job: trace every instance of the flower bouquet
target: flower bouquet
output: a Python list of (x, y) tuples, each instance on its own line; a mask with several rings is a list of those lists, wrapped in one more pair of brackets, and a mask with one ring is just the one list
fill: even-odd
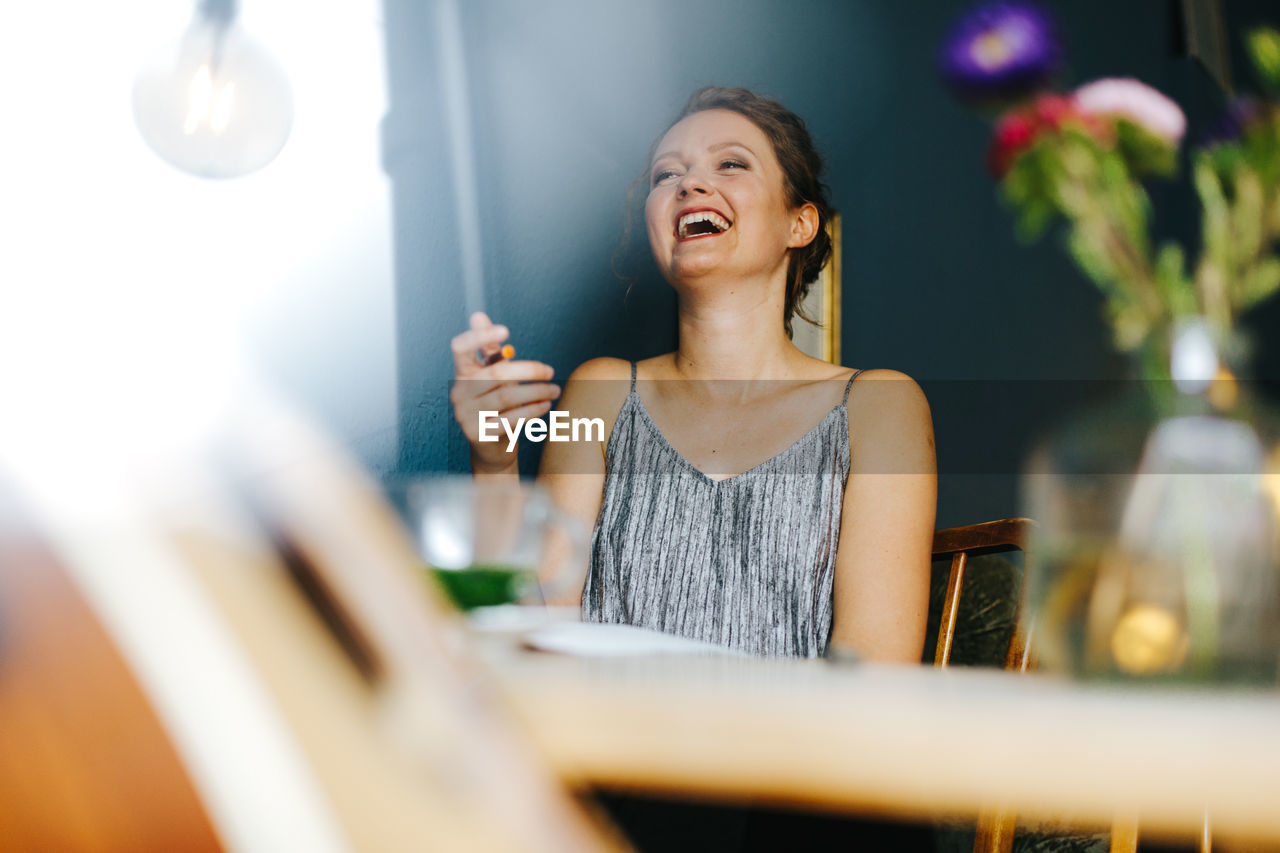
[[(1236, 100), (1191, 158), (1194, 183), (1204, 211), (1200, 259), (1189, 270), (1187, 250), (1172, 240), (1154, 247), (1150, 232), (1151, 205), (1142, 180), (1176, 175), (1187, 121), (1177, 104), (1154, 89), (1134, 79), (1100, 79), (1066, 93), (1048, 90), (1064, 56), (1052, 19), (1035, 5), (998, 1), (977, 8), (960, 21), (941, 53), (941, 71), (950, 88), (967, 103), (1005, 108), (996, 122), (987, 162), (1005, 200), (1016, 214), (1018, 235), (1032, 241), (1057, 221), (1065, 223), (1067, 248), (1080, 268), (1103, 292), (1116, 347), (1133, 352), (1191, 319), (1202, 319), (1217, 344), (1227, 342), (1239, 313), (1280, 289), (1280, 260), (1273, 252), (1280, 235), (1280, 103), (1260, 98)], [(1280, 32), (1262, 29), (1252, 34), (1247, 43), (1265, 95), (1280, 96)], [(1167, 376), (1167, 364), (1144, 363), (1147, 376)]]
[(1024, 484), (1029, 513), (1040, 521), (1037, 546), (1040, 571), (1032, 580), (1040, 660), (1047, 666), (1093, 677), (1157, 677), (1184, 680), (1276, 681), (1280, 652), (1280, 454), (1257, 406), (1243, 404), (1235, 378), (1220, 363), (1231, 359), (1239, 313), (1280, 289), (1280, 103), (1280, 31), (1258, 30), (1247, 41), (1263, 95), (1235, 101), (1188, 159), (1204, 217), (1197, 259), (1172, 240), (1156, 245), (1151, 235), (1152, 206), (1142, 181), (1177, 176), (1187, 121), (1177, 103), (1135, 79), (1100, 79), (1066, 93), (1049, 88), (1064, 59), (1053, 21), (1041, 8), (1024, 3), (995, 2), (976, 8), (961, 19), (940, 53), (941, 72), (949, 87), (967, 103), (998, 110), (987, 162), (1023, 238), (1033, 240), (1060, 224), (1070, 256), (1102, 292), (1116, 348), (1138, 355), (1141, 400), (1093, 413), (1063, 427), (1034, 452)]

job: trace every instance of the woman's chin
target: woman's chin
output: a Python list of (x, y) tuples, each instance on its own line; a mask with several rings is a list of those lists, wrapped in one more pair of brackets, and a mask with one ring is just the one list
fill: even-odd
[(687, 281), (701, 278), (723, 271), (728, 272), (724, 268), (724, 258), (717, 253), (709, 252), (690, 252), (681, 257), (676, 258), (671, 267), (671, 277), (673, 281)]

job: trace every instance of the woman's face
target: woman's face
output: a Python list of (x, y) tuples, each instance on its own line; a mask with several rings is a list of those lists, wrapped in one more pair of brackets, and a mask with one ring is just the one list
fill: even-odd
[(818, 215), (812, 204), (793, 209), (788, 208), (782, 171), (770, 140), (752, 121), (734, 111), (715, 109), (689, 115), (673, 126), (660, 141), (650, 172), (650, 188), (644, 213), (653, 257), (666, 278), (675, 285), (713, 273), (736, 279), (779, 276), (785, 282), (788, 249), (808, 244), (816, 232)]

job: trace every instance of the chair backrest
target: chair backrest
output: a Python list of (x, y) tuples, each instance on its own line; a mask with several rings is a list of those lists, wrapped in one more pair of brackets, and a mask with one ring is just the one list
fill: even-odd
[[(1031, 627), (1028, 609), (1025, 605), (1026, 593), (1026, 578), (1031, 567), (1031, 557), (1027, 548), (1035, 522), (1025, 518), (1013, 518), (937, 530), (934, 535), (932, 550), (933, 561), (950, 558), (946, 591), (942, 601), (934, 660), (934, 667), (945, 668), (949, 665), (956, 634), (960, 600), (965, 587), (966, 572), (971, 556), (1022, 551), (1024, 556), (1022, 579), (1013, 613), (1012, 628), (1004, 662), (1005, 670), (1024, 671), (1029, 668)], [(1017, 817), (1010, 811), (998, 808), (985, 811), (978, 816), (973, 849), (974, 853), (1007, 853), (1011, 852)]]
[[(946, 592), (943, 599), (934, 658), (935, 667), (944, 668), (949, 665), (955, 638), (960, 599), (965, 585), (966, 568), (971, 556), (1022, 550), (1024, 554), (1024, 579), (1030, 566), (1030, 556), (1026, 549), (1035, 522), (1025, 518), (1011, 518), (971, 525), (937, 530), (934, 535), (932, 551), (934, 561), (949, 557), (950, 563)], [(1004, 663), (1005, 669), (1025, 671), (1030, 662), (1029, 647), (1031, 627), (1025, 602), (1026, 586), (1024, 582), (1014, 612), (1012, 632)]]

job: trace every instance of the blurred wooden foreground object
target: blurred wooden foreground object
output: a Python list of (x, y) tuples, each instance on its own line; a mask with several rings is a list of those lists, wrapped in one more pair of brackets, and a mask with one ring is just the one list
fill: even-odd
[(870, 664), (693, 657), (594, 659), (494, 650), (489, 665), (538, 746), (570, 784), (678, 798), (716, 799), (927, 820), (940, 816), (970, 818), (998, 806), (1029, 820), (1106, 828), (1118, 814), (1139, 815), (1144, 838), (1186, 843), (1199, 838), (1206, 809), (1214, 818), (1215, 848), (1249, 851), (1280, 850), (1280, 814), (1274, 806), (1280, 779), (1280, 694), (1264, 692), (1085, 687), (1043, 676), (967, 668), (889, 667)]
[(145, 694), (51, 549), (40, 536), (6, 484), (0, 490), (0, 849), (19, 851), (52, 850), (154, 850), (213, 851), (221, 848), (203, 807)]
[[(1078, 685), (1039, 674), (952, 667), (895, 668), (855, 663), (724, 658), (594, 659), (520, 652), (495, 643), (489, 651), (490, 667), (538, 744), (570, 783), (674, 798), (689, 797), (874, 814), (906, 819), (1001, 817), (1002, 834), (978, 843), (1009, 845), (1011, 814), (1048, 825), (1122, 829), (1111, 841), (1117, 851), (1135, 842), (1117, 816), (1140, 820), (1144, 837), (1181, 843), (1199, 842), (1207, 809), (1222, 850), (1280, 850), (1280, 814), (1273, 805), (1280, 783), (1280, 692)], [(945, 558), (962, 553), (949, 599), (958, 604), (970, 555), (1022, 546), (1030, 524), (1016, 520), (937, 532), (934, 552)], [(1013, 637), (1005, 661), (1013, 671), (1025, 668), (1029, 632), (1025, 625)], [(944, 662), (952, 641), (939, 632)]]
[(12, 491), (0, 548), (0, 850), (284, 850), (594, 851), (620, 848), (620, 844), (585, 813), (523, 741), (458, 648), (452, 622), (420, 577), (416, 555), (372, 483), (304, 422), (274, 408), (225, 443), (221, 467), (193, 464), (169, 472), (181, 488), (157, 494), (120, 483), (107, 523), (90, 523), (58, 513), (55, 497), (29, 479)]

